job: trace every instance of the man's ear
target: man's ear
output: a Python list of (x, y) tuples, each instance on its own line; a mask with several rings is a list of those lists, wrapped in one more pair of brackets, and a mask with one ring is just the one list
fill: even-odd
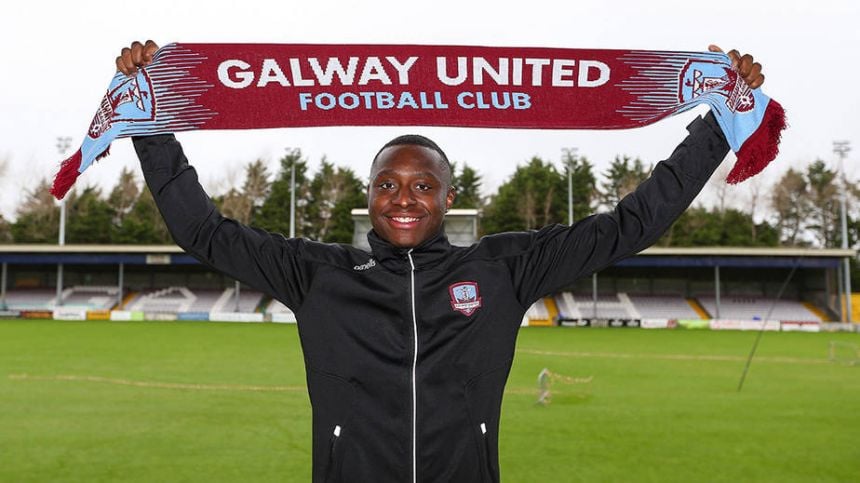
[(456, 188), (452, 186), (448, 188), (448, 191), (446, 197), (446, 211), (451, 208), (453, 204), (456, 197)]

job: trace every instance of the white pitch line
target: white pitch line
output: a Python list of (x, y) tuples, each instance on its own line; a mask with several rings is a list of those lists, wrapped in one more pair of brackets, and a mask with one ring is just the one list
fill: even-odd
[(54, 381), (89, 382), (138, 387), (148, 388), (220, 391), (269, 392), (284, 392), (305, 391), (305, 386), (269, 386), (222, 384), (201, 384), (175, 383), (152, 381), (139, 381), (124, 379), (82, 375), (52, 375), (44, 376), (25, 374), (10, 374), (7, 379), (18, 381)]
[[(88, 382), (147, 388), (197, 390), (213, 390), (255, 392), (306, 392), (306, 386), (265, 386), (221, 384), (217, 385), (157, 382), (153, 381), (137, 381), (125, 379), (107, 378), (98, 376), (64, 375), (41, 376), (26, 374), (9, 374), (7, 379), (15, 381), (41, 381), (64, 382)], [(531, 388), (509, 387), (505, 389), (505, 394), (526, 394), (531, 395), (539, 390)]]
[[(746, 360), (746, 356), (675, 354), (647, 354), (600, 352), (573, 352), (547, 351), (524, 349), (518, 349), (516, 352), (525, 354), (583, 358), (639, 359), (671, 360), (700, 361), (741, 362)], [(757, 356), (756, 360), (762, 362), (817, 365), (822, 364), (830, 364), (830, 360), (824, 359), (802, 358), (770, 356)]]

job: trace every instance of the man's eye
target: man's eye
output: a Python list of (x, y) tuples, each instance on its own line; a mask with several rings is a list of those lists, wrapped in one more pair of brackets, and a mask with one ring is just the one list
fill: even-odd
[(380, 189), (387, 190), (392, 189), (394, 188), (394, 184), (390, 182), (383, 182), (378, 185), (378, 186)]
[(427, 191), (433, 188), (428, 184), (426, 184), (420, 183), (416, 185), (416, 189), (417, 189), (420, 191)]

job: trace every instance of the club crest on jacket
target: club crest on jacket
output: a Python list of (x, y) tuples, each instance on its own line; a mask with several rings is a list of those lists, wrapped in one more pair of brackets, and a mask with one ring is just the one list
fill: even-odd
[(468, 281), (458, 282), (449, 286), (450, 299), (453, 310), (458, 311), (467, 316), (472, 315), (482, 304), (477, 282)]

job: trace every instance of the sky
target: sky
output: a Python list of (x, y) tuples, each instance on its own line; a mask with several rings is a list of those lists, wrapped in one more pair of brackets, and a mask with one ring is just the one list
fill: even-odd
[[(16, 205), (42, 177), (52, 177), (61, 159), (56, 146), (56, 137), (69, 136), (77, 149), (115, 70), (114, 58), (133, 40), (153, 39), (160, 45), (176, 42), (435, 44), (619, 49), (706, 50), (709, 43), (751, 54), (762, 63), (766, 80), (762, 90), (785, 107), (790, 127), (784, 134), (780, 155), (760, 177), (766, 187), (791, 167), (799, 169), (818, 158), (837, 166), (832, 141), (850, 140), (854, 148), (845, 161), (847, 177), (856, 179), (860, 171), (856, 166), (860, 144), (860, 89), (852, 88), (860, 73), (853, 46), (860, 45), (860, 9), (857, 2), (827, 0), (767, 2), (702, 2), (665, 0), (481, 2), (439, 0), (432, 2), (377, 1), (349, 2), (316, 1), (153, 1), (128, 3), (99, 1), (6, 3), (1, 38), (3, 66), (0, 75), (0, 214), (14, 220)], [(667, 157), (685, 135), (685, 127), (703, 108), (642, 128), (615, 131), (381, 127), (292, 128), (242, 131), (200, 131), (177, 135), (207, 190), (214, 195), (242, 181), (243, 165), (260, 157), (275, 172), (285, 148), (300, 147), (314, 168), (323, 156), (366, 177), (371, 157), (390, 137), (416, 131), (437, 140), (453, 161), (466, 162), (483, 174), (484, 194), (490, 194), (522, 164), (535, 155), (560, 164), (561, 149), (575, 147), (602, 173), (616, 154), (639, 156), (649, 165)], [(95, 184), (109, 191), (124, 166), (141, 173), (129, 139), (114, 141), (110, 155), (79, 177), (78, 187)], [(729, 188), (727, 199), (740, 206), (748, 201), (751, 182)], [(734, 162), (731, 153), (723, 165), (726, 169)]]

